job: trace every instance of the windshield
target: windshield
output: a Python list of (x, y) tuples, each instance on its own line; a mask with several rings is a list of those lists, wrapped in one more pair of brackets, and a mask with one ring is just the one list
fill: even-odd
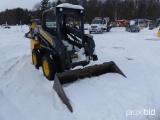
[(101, 19), (97, 20), (95, 19), (93, 20), (92, 20), (91, 24), (102, 24), (102, 20)]
[(54, 11), (49, 11), (51, 12), (47, 12), (46, 15), (45, 22), (46, 20), (46, 27), (49, 28), (56, 28), (56, 17), (54, 13), (52, 12)]
[(137, 28), (137, 26), (135, 25), (130, 25), (131, 28)]

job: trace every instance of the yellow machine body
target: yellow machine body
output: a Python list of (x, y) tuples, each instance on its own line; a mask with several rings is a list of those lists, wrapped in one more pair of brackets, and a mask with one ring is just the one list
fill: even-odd
[(158, 37), (160, 37), (160, 29), (158, 29)]
[(31, 51), (36, 48), (42, 49), (42, 47), (40, 45), (39, 41), (31, 39), (30, 41), (31, 47)]

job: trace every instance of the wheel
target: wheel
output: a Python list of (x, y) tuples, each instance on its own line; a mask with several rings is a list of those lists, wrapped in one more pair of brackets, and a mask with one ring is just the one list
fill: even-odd
[(93, 61), (97, 61), (98, 59), (97, 55), (92, 55)]
[(101, 29), (100, 32), (101, 35), (103, 33), (103, 29)]
[(110, 32), (110, 28), (107, 28), (107, 32)]
[(43, 73), (45, 77), (49, 80), (54, 80), (54, 77), (56, 73), (58, 70), (58, 65), (55, 59), (50, 57), (52, 55), (44, 55), (42, 59), (42, 63)]
[(38, 69), (39, 69), (40, 65), (41, 67), (42, 57), (41, 50), (39, 49), (33, 49), (32, 52), (32, 62), (34, 66)]
[(89, 31), (89, 35), (90, 34), (93, 32)]

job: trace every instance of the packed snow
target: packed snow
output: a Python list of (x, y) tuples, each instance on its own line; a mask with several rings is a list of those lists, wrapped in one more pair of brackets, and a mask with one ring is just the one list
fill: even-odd
[(82, 6), (78, 5), (73, 5), (68, 3), (64, 3), (56, 6), (57, 7), (67, 8), (76, 9), (84, 9)]
[[(6, 29), (0, 28), (0, 120), (77, 120), (160, 120), (160, 93), (159, 95), (160, 87), (160, 39), (156, 36), (158, 29), (149, 30), (148, 28), (144, 28), (138, 33), (132, 33), (126, 32), (124, 27), (111, 28), (111, 32), (107, 32), (102, 34), (92, 34), (96, 44), (96, 50), (99, 60), (94, 62), (93, 61), (88, 65), (100, 64), (104, 62), (114, 61), (128, 78), (125, 78), (119, 74), (114, 73), (110, 73), (95, 77), (83, 79), (63, 87), (66, 94), (73, 108), (73, 113), (70, 112), (60, 99), (52, 87), (54, 82), (55, 81), (49, 81), (44, 77), (41, 67), (38, 71), (32, 64), (30, 46), (30, 40), (23, 35), (28, 31), (28, 26), (11, 26), (11, 29)], [(155, 114), (141, 114), (136, 111), (142, 111), (144, 110), (154, 110)]]

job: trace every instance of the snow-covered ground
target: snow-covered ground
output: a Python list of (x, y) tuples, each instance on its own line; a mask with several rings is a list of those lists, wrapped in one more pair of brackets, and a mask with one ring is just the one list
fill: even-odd
[[(32, 65), (30, 49), (30, 40), (24, 37), (24, 34), (29, 31), (27, 26), (12, 26), (11, 29), (4, 29), (0, 28), (0, 120), (77, 120), (160, 120), (160, 47), (160, 39), (156, 37), (157, 29), (152, 30), (142, 29), (140, 33), (132, 33), (126, 32), (124, 28), (113, 28), (110, 33), (97, 34), (93, 34), (96, 45), (96, 50), (99, 60), (95, 62), (91, 62), (90, 65), (98, 64), (110, 61), (114, 61), (124, 73), (128, 77), (126, 78), (118, 74), (109, 73), (98, 77), (86, 78), (64, 87), (65, 92), (69, 99), (73, 108), (73, 113), (71, 113), (61, 101), (56, 93), (52, 88), (54, 81), (49, 81), (43, 76), (42, 69), (38, 70)], [(146, 111), (144, 115), (142, 110), (156, 111), (154, 115), (147, 115)]]

